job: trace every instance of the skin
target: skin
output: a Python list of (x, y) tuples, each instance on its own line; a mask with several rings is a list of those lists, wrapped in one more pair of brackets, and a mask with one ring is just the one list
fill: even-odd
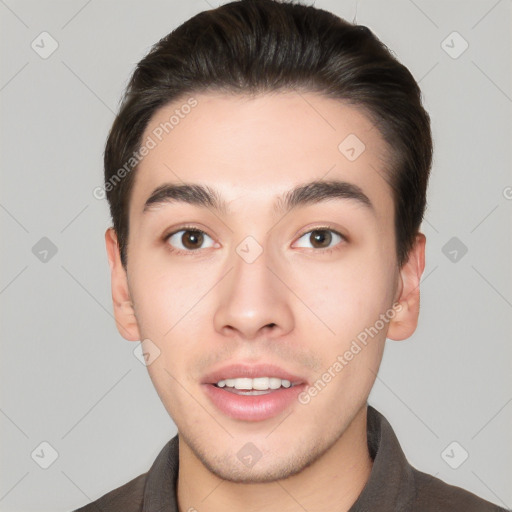
[[(120, 333), (131, 342), (149, 338), (161, 353), (148, 367), (149, 376), (179, 432), (179, 476), (177, 490), (180, 511), (257, 510), (307, 511), (348, 510), (367, 483), (372, 465), (366, 442), (366, 404), (382, 358), (386, 338), (402, 341), (415, 331), (419, 312), (419, 282), (425, 266), (425, 236), (419, 232), (408, 260), (399, 270), (395, 250), (393, 199), (383, 173), (389, 149), (377, 129), (358, 109), (314, 93), (261, 94), (255, 97), (223, 95), (211, 92), (194, 95), (199, 104), (144, 158), (136, 172), (129, 213), (130, 226), (127, 271), (121, 265), (115, 232), (108, 228), (105, 237), (111, 273), (115, 317)], [(231, 419), (217, 410), (201, 388), (201, 379), (207, 372), (233, 362), (254, 363), (271, 362), (314, 383), (348, 348), (357, 335), (398, 302), (402, 308), (368, 344), (306, 405), (296, 403), (288, 410), (269, 420), (252, 422)], [(374, 205), (375, 214), (352, 199), (336, 199), (297, 208), (284, 217), (271, 209), (276, 197), (289, 189), (314, 179), (341, 179), (359, 185)], [(216, 188), (226, 200), (230, 210), (227, 214), (183, 203), (163, 204), (143, 214), (143, 204), (156, 186), (171, 182), (202, 183)], [(206, 232), (202, 246), (183, 255), (169, 249), (186, 250), (184, 232), (165, 242), (164, 235), (181, 230), (186, 223)], [(349, 161), (337, 148), (348, 134), (356, 134), (367, 148), (355, 161)], [(251, 264), (237, 255), (236, 246), (249, 234), (257, 240), (264, 252)], [(348, 238), (344, 240), (333, 235), (328, 253), (311, 238), (311, 231), (327, 224)], [(245, 467), (236, 454), (249, 441), (263, 454), (253, 468)], [(182, 102), (175, 102), (158, 110), (148, 124), (144, 138), (168, 118)]]

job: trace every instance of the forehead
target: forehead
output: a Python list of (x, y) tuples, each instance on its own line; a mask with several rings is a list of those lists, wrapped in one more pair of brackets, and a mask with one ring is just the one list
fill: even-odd
[(165, 183), (199, 183), (215, 188), (234, 208), (246, 205), (253, 199), (268, 207), (275, 197), (299, 184), (317, 180), (342, 180), (359, 186), (374, 204), (379, 215), (389, 215), (393, 203), (385, 172), (388, 148), (379, 131), (360, 109), (315, 93), (290, 91), (247, 96), (212, 93), (191, 94), (157, 110), (146, 127), (142, 140), (150, 149), (141, 161), (136, 171), (130, 211), (136, 217), (142, 214), (145, 202), (154, 190)]

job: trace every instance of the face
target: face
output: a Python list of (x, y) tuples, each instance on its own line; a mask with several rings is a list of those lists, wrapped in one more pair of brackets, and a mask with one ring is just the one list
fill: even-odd
[[(113, 232), (106, 232), (116, 317), (124, 338), (143, 341), (149, 354), (148, 372), (163, 403), (178, 428), (181, 443), (212, 472), (230, 481), (270, 481), (300, 472), (336, 444), (356, 416), (363, 411), (381, 360), (386, 336), (402, 339), (410, 335), (416, 326), (416, 291), (421, 268), (421, 250), (400, 270), (396, 265), (393, 198), (384, 174), (388, 149), (377, 128), (356, 108), (313, 93), (286, 92), (247, 97), (208, 93), (194, 95), (196, 106), (179, 110), (186, 100), (159, 109), (148, 124), (143, 140), (150, 136), (156, 143), (137, 168), (130, 204), (127, 273), (121, 267)], [(184, 113), (160, 142), (156, 135), (177, 109)], [(185, 188), (153, 193), (162, 186), (196, 185), (207, 188), (201, 195)]]

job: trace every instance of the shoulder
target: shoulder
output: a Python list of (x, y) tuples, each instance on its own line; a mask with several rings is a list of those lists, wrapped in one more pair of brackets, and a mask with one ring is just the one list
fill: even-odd
[[(74, 510), (73, 512), (141, 512), (151, 506), (155, 508), (156, 503), (175, 503), (175, 489), (178, 472), (179, 451), (178, 435), (174, 435), (160, 451), (149, 470), (119, 487), (105, 494), (98, 499), (80, 508)], [(157, 506), (157, 511), (162, 509)], [(147, 502), (143, 503), (146, 497)]]
[(425, 512), (453, 511), (476, 512), (499, 512), (507, 510), (487, 501), (468, 491), (459, 487), (449, 484), (431, 475), (417, 470), (413, 467), (416, 494), (414, 510)]
[(144, 490), (146, 479), (148, 473), (144, 473), (121, 486), (109, 492), (93, 502), (73, 511), (74, 512), (96, 512), (100, 510), (103, 512), (116, 512), (120, 510), (124, 512), (142, 512)]

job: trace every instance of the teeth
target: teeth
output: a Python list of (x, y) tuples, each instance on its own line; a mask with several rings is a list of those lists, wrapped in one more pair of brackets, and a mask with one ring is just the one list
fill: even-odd
[(266, 390), (270, 389), (274, 390), (281, 387), (288, 388), (292, 385), (289, 380), (271, 377), (259, 377), (254, 379), (248, 378), (244, 378), (228, 379), (222, 380), (217, 383), (217, 387), (228, 387), (240, 390)]

